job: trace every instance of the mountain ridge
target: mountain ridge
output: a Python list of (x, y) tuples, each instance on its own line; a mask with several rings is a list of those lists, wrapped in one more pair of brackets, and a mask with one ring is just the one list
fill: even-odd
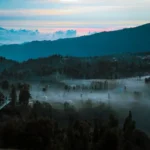
[[(71, 56), (83, 57), (92, 56), (99, 56), (112, 54), (116, 53), (133, 52), (143, 52), (150, 51), (150, 40), (149, 36), (150, 32), (150, 23), (142, 25), (141, 25), (137, 27), (127, 28), (114, 31), (96, 33), (91, 35), (84, 36), (72, 38), (60, 39), (53, 41), (35, 41), (27, 43), (21, 44), (4, 45), (0, 46), (0, 55), (9, 59), (20, 61), (23, 61), (32, 58), (36, 58), (49, 56), (54, 54), (58, 54), (66, 56), (66, 55)], [(13, 52), (14, 55), (12, 55), (12, 50)]]

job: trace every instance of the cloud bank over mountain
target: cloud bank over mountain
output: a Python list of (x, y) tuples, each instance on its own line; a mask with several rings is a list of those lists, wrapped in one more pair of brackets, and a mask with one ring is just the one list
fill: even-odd
[(76, 37), (77, 35), (77, 31), (75, 30), (58, 31), (50, 33), (41, 33), (37, 30), (33, 30), (19, 29), (20, 30), (9, 29), (1, 28), (0, 26), (0, 45), (5, 44), (17, 44), (27, 42), (35, 41), (52, 40), (57, 40), (57, 39)]

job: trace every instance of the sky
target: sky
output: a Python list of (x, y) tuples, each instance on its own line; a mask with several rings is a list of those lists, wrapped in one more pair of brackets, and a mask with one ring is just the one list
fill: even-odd
[(0, 27), (8, 29), (14, 29), (18, 30), (20, 29), (33, 30), (37, 30), (42, 33), (48, 33), (60, 31), (72, 30), (76, 30), (78, 35), (82, 35), (88, 33), (115, 30), (127, 27), (131, 27), (136, 26), (150, 22), (150, 0), (0, 0)]

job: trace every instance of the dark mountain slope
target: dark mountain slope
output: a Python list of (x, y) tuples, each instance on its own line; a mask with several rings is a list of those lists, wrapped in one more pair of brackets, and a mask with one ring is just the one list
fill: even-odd
[(57, 54), (75, 56), (94, 56), (99, 55), (97, 56), (104, 55), (126, 52), (139, 52), (150, 51), (150, 24), (146, 24), (138, 27), (132, 28), (131, 28), (115, 31), (98, 33), (93, 35), (78, 37), (79, 38), (62, 39), (54, 41), (44, 41), (40, 42), (36, 41), (24, 44), (18, 45), (17, 44), (11, 45), (6, 45), (0, 46), (0, 55), (10, 59), (22, 61), (31, 58), (45, 57), (50, 55)]

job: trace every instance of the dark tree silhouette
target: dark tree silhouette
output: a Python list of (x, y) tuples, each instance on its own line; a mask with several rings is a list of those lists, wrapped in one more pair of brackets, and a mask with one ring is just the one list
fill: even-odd
[(123, 128), (124, 133), (124, 137), (127, 139), (129, 139), (131, 136), (133, 131), (136, 127), (136, 123), (133, 119), (132, 121), (132, 113), (133, 112), (129, 111), (129, 115), (128, 116), (125, 120)]
[(129, 114), (126, 118), (124, 124), (123, 129), (125, 132), (128, 128), (132, 121), (132, 112), (130, 111), (129, 110)]
[(118, 119), (112, 114), (110, 114), (109, 119), (109, 127), (113, 128), (114, 127), (118, 127), (119, 123)]
[(42, 91), (45, 92), (48, 90), (45, 88), (43, 88)]
[(102, 141), (101, 148), (103, 150), (120, 150), (118, 149), (119, 145), (119, 138), (117, 134), (115, 132), (108, 130), (105, 134)]
[[(27, 109), (26, 113), (23, 114), (23, 119), (16, 116), (18, 111), (22, 112), (22, 106), (17, 106), (21, 108), (18, 110), (17, 108), (13, 109), (9, 107), (9, 108), (2, 112), (11, 115), (12, 119), (5, 120), (3, 124), (0, 124), (0, 148), (18, 149), (39, 150), (46, 150), (50, 149), (55, 150), (150, 150), (150, 139), (148, 135), (138, 129), (134, 129), (135, 127), (135, 123), (132, 119), (132, 115), (131, 111), (126, 119), (125, 124), (125, 132), (118, 126), (118, 122), (114, 115), (110, 115), (109, 120), (105, 119), (101, 116), (96, 119), (93, 127), (92, 120), (85, 120), (81, 118), (75, 119), (72, 116), (63, 118), (70, 122), (67, 128), (67, 125), (61, 124), (60, 119), (64, 114), (69, 115), (61, 110), (60, 111), (53, 109), (53, 119), (48, 117), (49, 116), (45, 114), (51, 114), (50, 110), (52, 109), (51, 105), (47, 103), (36, 102), (32, 108)], [(30, 114), (33, 110), (36, 114), (36, 119), (25, 116), (28, 112)], [(58, 122), (54, 120), (55, 112), (59, 117)], [(14, 114), (14, 109), (16, 111)]]
[(0, 94), (0, 104), (2, 104), (4, 102), (5, 98), (5, 97), (1, 91)]
[(64, 111), (67, 111), (69, 108), (70, 104), (67, 102), (65, 102), (64, 105)]
[(33, 106), (30, 117), (36, 119), (37, 119), (37, 116), (44, 117), (52, 118), (52, 106), (48, 103), (45, 102), (41, 103), (37, 101), (33, 104)]
[(98, 142), (99, 137), (98, 124), (98, 120), (96, 118), (94, 121), (94, 128), (93, 137), (93, 141), (94, 143)]
[(12, 87), (10, 95), (11, 99), (11, 103), (13, 107), (16, 105), (17, 98), (16, 89), (14, 85), (12, 85)]
[(28, 86), (24, 85), (24, 87), (20, 90), (19, 97), (19, 103), (27, 106), (29, 102), (29, 98), (31, 97), (31, 94), (30, 94)]
[(6, 80), (4, 81), (2, 81), (1, 86), (2, 89), (4, 90), (8, 90), (9, 86), (9, 82)]

